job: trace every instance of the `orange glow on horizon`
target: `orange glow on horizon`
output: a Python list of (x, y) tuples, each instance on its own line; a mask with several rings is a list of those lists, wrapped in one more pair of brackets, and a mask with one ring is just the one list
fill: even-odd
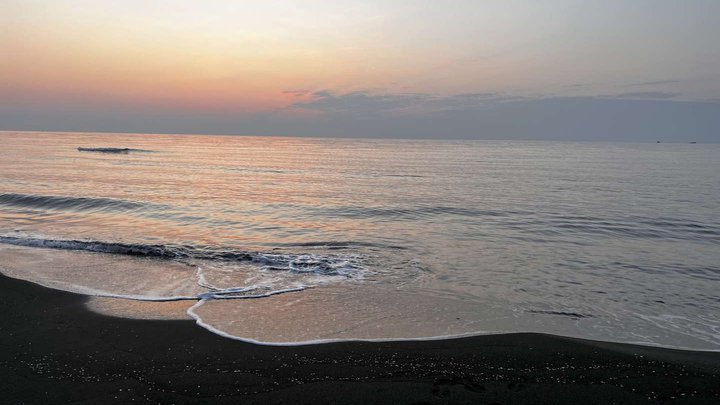
[[(294, 90), (329, 91), (342, 95), (358, 91), (381, 94), (421, 93), (438, 97), (472, 93), (492, 93), (529, 96), (591, 96), (639, 92), (621, 87), (633, 83), (656, 83), (646, 94), (682, 94), (688, 99), (713, 100), (718, 98), (717, 62), (708, 51), (715, 43), (714, 19), (691, 25), (706, 34), (696, 35), (666, 28), (678, 17), (670, 8), (653, 24), (637, 25), (632, 18), (620, 22), (614, 4), (562, 6), (522, 0), (516, 2), (459, 0), (450, 3), (314, 0), (306, 3), (281, 0), (250, 2), (171, 0), (156, 1), (132, 0), (5, 0), (0, 3), (0, 57), (0, 103), (6, 105), (63, 103), (77, 108), (130, 105), (159, 111), (196, 112), (202, 114), (281, 112), (309, 116), (315, 113), (291, 108), (293, 104), (310, 96), (287, 93)], [(616, 23), (617, 30), (607, 31), (608, 21)], [(628, 5), (629, 11), (642, 9)]]
[[(16, 100), (20, 102), (71, 102), (83, 105), (136, 105), (160, 109), (214, 113), (232, 112), (255, 113), (282, 110), (289, 114), (308, 116), (313, 113), (288, 109), (294, 103), (309, 97), (286, 93), (296, 89), (349, 91), (375, 89), (405, 91), (430, 91), (451, 92), (468, 88), (462, 79), (450, 74), (443, 80), (426, 80), (428, 73), (446, 75), (444, 66), (435, 61), (445, 51), (429, 43), (422, 48), (390, 46), (381, 41), (382, 31), (375, 29), (382, 20), (369, 15), (356, 24), (353, 20), (332, 22), (332, 26), (317, 30), (301, 20), (284, 23), (299, 25), (291, 30), (278, 23), (255, 23), (249, 18), (244, 25), (232, 26), (203, 22), (184, 15), (175, 16), (176, 20), (157, 20), (141, 14), (114, 16), (107, 10), (93, 10), (98, 6), (88, 5), (89, 10), (69, 8), (49, 3), (46, 7), (57, 12), (31, 13), (9, 21), (8, 36), (0, 38), (0, 46), (11, 63), (0, 64), (0, 75), (13, 79), (0, 88), (0, 98)], [(497, 75), (499, 70), (485, 68), (480, 73), (480, 81)], [(451, 88), (443, 89), (443, 84), (451, 83)], [(335, 36), (328, 36), (323, 30), (331, 31)]]

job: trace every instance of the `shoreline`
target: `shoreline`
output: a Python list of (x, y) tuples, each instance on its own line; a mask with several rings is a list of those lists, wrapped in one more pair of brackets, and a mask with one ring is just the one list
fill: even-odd
[(533, 333), (489, 335), (438, 340), (378, 342), (351, 341), (297, 346), (265, 346), (227, 339), (197, 326), (193, 320), (136, 320), (96, 314), (85, 307), (87, 296), (61, 291), (0, 275), (0, 304), (6, 317), (0, 332), (0, 396), (9, 403), (59, 403), (77, 401), (142, 401), (182, 403), (335, 403), (579, 403), (644, 403), (652, 399), (677, 403), (711, 403), (720, 400), (720, 353), (690, 351), (594, 341)]
[[(419, 342), (479, 337), (493, 335), (505, 335), (522, 333), (546, 335), (562, 338), (585, 340), (600, 343), (632, 345), (653, 348), (703, 352), (720, 354), (720, 350), (715, 346), (711, 348), (664, 344), (648, 341), (623, 341), (594, 336), (586, 336), (581, 333), (576, 334), (545, 330), (502, 329), (461, 332), (454, 334), (435, 335), (431, 333), (406, 336), (398, 335), (387, 337), (366, 337), (348, 336), (332, 338), (299, 338), (295, 340), (276, 340), (251, 337), (252, 330), (247, 330), (243, 333), (234, 334), (213, 326), (211, 322), (207, 322), (194, 311), (207, 301), (213, 301), (215, 292), (209, 291), (191, 295), (179, 295), (161, 296), (112, 293), (90, 287), (85, 287), (61, 282), (59, 286), (53, 286), (53, 282), (46, 283), (41, 280), (24, 279), (23, 275), (30, 269), (21, 265), (6, 267), (8, 255), (3, 255), (6, 262), (0, 265), (0, 275), (20, 280), (24, 280), (43, 288), (55, 289), (84, 297), (87, 309), (101, 315), (128, 319), (179, 320), (190, 320), (198, 326), (224, 338), (252, 344), (271, 346), (288, 346), (286, 347), (349, 342), (392, 343), (408, 341)], [(159, 310), (155, 315), (152, 309), (148, 310), (138, 307), (116, 311), (109, 302), (127, 301), (137, 303), (162, 303), (166, 304), (184, 302), (188, 303), (182, 311), (183, 315), (179, 317), (176, 310), (165, 319)], [(10, 252), (19, 249), (9, 260), (11, 264), (19, 259), (24, 260), (33, 253), (54, 251), (52, 258), (56, 259), (55, 252), (67, 254), (74, 251), (69, 249), (39, 248), (10, 244)], [(268, 297), (303, 291), (306, 287), (276, 290), (245, 298)], [(49, 260), (37, 268), (56, 268), (57, 263)], [(93, 299), (110, 300), (94, 308)], [(80, 251), (98, 258), (109, 253), (101, 253)], [(135, 313), (141, 313), (141, 317), (134, 317)], [(0, 250), (4, 249), (5, 244), (0, 244)], [(197, 281), (202, 286), (206, 281)], [(177, 262), (184, 266), (188, 264)], [(262, 321), (262, 317), (255, 320)]]

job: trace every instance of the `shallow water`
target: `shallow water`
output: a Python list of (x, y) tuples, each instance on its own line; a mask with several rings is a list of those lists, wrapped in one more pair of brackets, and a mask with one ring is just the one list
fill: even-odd
[[(190, 313), (201, 325), (222, 334), (255, 341), (281, 343), (324, 340), (421, 338), (491, 332), (536, 331), (605, 340), (720, 351), (720, 145), (477, 141), (354, 140), (292, 138), (0, 132), (0, 272), (56, 288), (102, 296), (161, 301), (186, 299), (192, 306)], [(126, 153), (79, 152), (77, 148), (130, 148)], [(133, 306), (118, 298), (118, 313), (131, 314)]]

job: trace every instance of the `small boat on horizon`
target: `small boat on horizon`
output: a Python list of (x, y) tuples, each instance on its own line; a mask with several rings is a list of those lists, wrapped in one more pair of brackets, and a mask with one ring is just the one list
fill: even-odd
[(125, 148), (105, 147), (78, 147), (77, 150), (81, 152), (92, 152), (107, 153), (126, 154), (132, 152), (141, 152), (150, 153), (155, 151), (140, 149)]

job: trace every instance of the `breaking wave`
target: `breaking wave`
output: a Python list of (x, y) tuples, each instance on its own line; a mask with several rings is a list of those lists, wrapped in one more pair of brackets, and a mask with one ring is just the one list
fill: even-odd
[(265, 270), (286, 271), (299, 274), (313, 274), (325, 276), (341, 276), (349, 278), (358, 277), (366, 270), (358, 257), (351, 255), (328, 255), (297, 253), (279, 253), (246, 251), (208, 247), (198, 247), (185, 245), (135, 244), (95, 241), (49, 239), (29, 237), (5, 236), (0, 236), (0, 243), (31, 247), (84, 251), (173, 260), (202, 260), (226, 262), (244, 262), (261, 267)]

